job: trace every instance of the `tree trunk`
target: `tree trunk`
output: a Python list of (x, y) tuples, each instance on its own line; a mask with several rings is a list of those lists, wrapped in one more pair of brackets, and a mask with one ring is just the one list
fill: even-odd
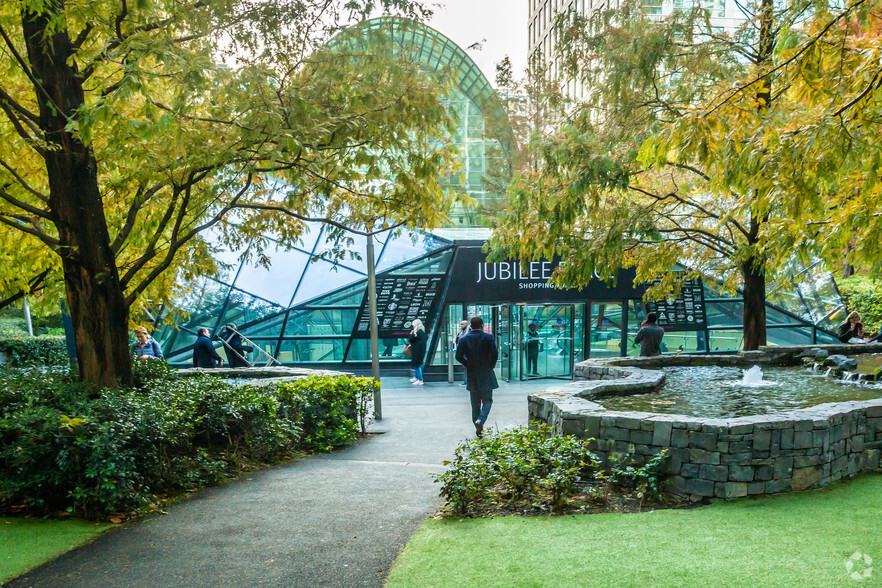
[(743, 345), (744, 350), (756, 350), (767, 343), (766, 320), (766, 291), (764, 270), (762, 264), (751, 258), (742, 264), (741, 268), (743, 280), (743, 297), (744, 301), (743, 320), (743, 328), (744, 332)]
[(34, 13), (24, 9), (22, 16), (23, 31), (39, 109), (39, 124), (48, 145), (44, 152), (49, 188), (49, 206), (58, 235), (58, 250), (62, 260), (68, 309), (72, 318), (81, 379), (99, 386), (114, 387), (131, 384), (131, 367), (128, 349), (128, 312), (110, 242), (97, 176), (97, 165), (91, 150), (74, 134), (66, 129), (68, 122), (84, 104), (82, 80), (73, 64), (74, 50), (67, 31), (58, 28), (64, 5), (51, 1), (41, 5), (42, 12)]

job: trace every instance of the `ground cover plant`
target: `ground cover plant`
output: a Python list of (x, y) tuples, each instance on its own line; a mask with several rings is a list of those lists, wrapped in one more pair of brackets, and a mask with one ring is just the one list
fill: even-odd
[(664, 451), (639, 465), (629, 456), (612, 458), (604, 465), (590, 449), (592, 439), (582, 439), (567, 435), (553, 435), (546, 425), (536, 425), (531, 428), (521, 427), (499, 431), (488, 431), (483, 438), (467, 441), (456, 449), (454, 459), (445, 463), (449, 469), (435, 476), (435, 481), (442, 484), (440, 494), (448, 501), (441, 516), (535, 514), (607, 511), (636, 511), (648, 504), (659, 504), (664, 497), (666, 503), (680, 505), (676, 500), (662, 495), (661, 486), (663, 466), (667, 456)]
[(387, 588), (482, 586), (590, 586), (715, 587), (719, 586), (808, 587), (879, 585), (879, 570), (866, 562), (882, 558), (882, 511), (877, 504), (882, 488), (882, 475), (868, 475), (819, 490), (722, 502), (699, 508), (624, 514), (613, 513), (554, 517), (512, 517), (426, 521), (399, 557), (388, 578)]
[[(855, 275), (845, 279), (837, 280), (839, 290), (849, 310), (858, 312), (861, 316), (865, 332), (872, 335), (882, 329), (882, 282), (866, 276)], [(842, 323), (845, 319), (845, 313), (840, 317)]]
[(0, 584), (20, 575), (29, 570), (99, 536), (111, 526), (105, 524), (75, 519), (69, 520), (35, 519), (29, 518), (0, 518)]
[(52, 514), (62, 511), (89, 518), (119, 518), (128, 513), (158, 508), (161, 497), (206, 487), (246, 471), (290, 458), (300, 452), (324, 451), (353, 442), (360, 428), (359, 394), (374, 394), (372, 379), (319, 377), (288, 385), (234, 385), (208, 375), (180, 378), (163, 362), (136, 362), (134, 389), (97, 390), (68, 373), (49, 373), (8, 370), (0, 373), (0, 513)]

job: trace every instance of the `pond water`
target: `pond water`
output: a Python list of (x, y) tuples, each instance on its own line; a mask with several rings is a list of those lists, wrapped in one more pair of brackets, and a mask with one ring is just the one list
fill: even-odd
[(882, 366), (882, 354), (868, 354), (864, 355), (856, 355), (855, 358), (858, 364), (856, 370), (861, 373), (875, 374), (878, 369)]
[(808, 368), (762, 367), (762, 382), (754, 382), (755, 371), (747, 376), (745, 384), (745, 371), (739, 368), (710, 366), (706, 367), (675, 367), (663, 368), (667, 380), (660, 390), (654, 393), (623, 396), (610, 396), (595, 400), (609, 410), (650, 412), (687, 415), (708, 418), (729, 418), (786, 411), (825, 403), (882, 398), (882, 384), (869, 384), (845, 382), (814, 373)]

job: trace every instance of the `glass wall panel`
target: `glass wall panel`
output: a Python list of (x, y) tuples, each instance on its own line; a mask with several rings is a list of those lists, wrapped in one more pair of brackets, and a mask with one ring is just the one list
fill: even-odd
[(680, 352), (689, 353), (706, 352), (705, 331), (700, 331), (674, 331), (665, 333), (661, 345), (662, 353), (675, 353)]
[(296, 250), (286, 250), (278, 246), (275, 242), (271, 242), (264, 252), (270, 262), (270, 267), (257, 266), (254, 259), (242, 267), (236, 280), (235, 286), (253, 295), (284, 307), (289, 305), (295, 290), (306, 267), (309, 259), (309, 254)]
[(304, 307), (308, 308), (329, 307), (345, 306), (343, 307), (358, 307), (362, 304), (366, 288), (366, 279), (353, 285), (332, 293), (326, 296), (313, 300)]
[(645, 305), (642, 300), (630, 300), (628, 303), (628, 325), (626, 355), (631, 356), (639, 356), (640, 348), (634, 341), (641, 324), (646, 319), (646, 314)]
[(282, 340), (278, 359), (283, 363), (295, 363), (342, 362), (345, 350), (348, 342), (348, 337), (338, 339), (314, 339), (292, 340)]
[(440, 253), (408, 264), (388, 273), (391, 275), (405, 275), (414, 274), (441, 275), (446, 273), (448, 269), (453, 256), (453, 249), (451, 248)]
[(767, 345), (807, 345), (812, 344), (812, 327), (779, 327), (777, 328), (771, 328), (767, 329)]
[(247, 323), (251, 323), (281, 312), (284, 308), (283, 307), (253, 296), (247, 293), (234, 288), (230, 294), (228, 303), (223, 315), (222, 319), (218, 324), (222, 325), (231, 323), (238, 325), (243, 325)]
[(455, 339), (460, 330), (459, 326), (462, 319), (463, 305), (459, 304), (452, 304), (447, 306), (438, 327), (442, 330), (439, 336), (438, 343), (429, 365), (447, 365), (448, 361), (446, 356), (448, 339), (452, 340), (451, 347), (455, 349)]
[(829, 315), (817, 322), (817, 325), (821, 327), (837, 333), (840, 325), (845, 322), (848, 312), (844, 305), (836, 309)]
[(192, 351), (186, 348), (193, 345), (197, 337), (195, 332), (185, 329), (176, 329), (167, 327), (163, 329), (161, 337), (155, 337), (162, 347), (164, 355), (170, 360), (179, 361), (188, 359), (192, 357)]
[(220, 283), (212, 279), (203, 278), (190, 287), (190, 291), (180, 300), (178, 307), (189, 315), (185, 318), (178, 321), (177, 325), (171, 324), (163, 325), (161, 329), (154, 335), (163, 348), (165, 355), (172, 354), (178, 349), (192, 344), (195, 339), (195, 334), (191, 337), (180, 330), (189, 331), (193, 334), (200, 327), (205, 327), (211, 330), (215, 328), (230, 290), (229, 286)]
[(300, 304), (323, 294), (327, 292), (363, 279), (363, 276), (352, 271), (325, 261), (315, 260), (310, 263), (303, 280), (295, 295), (294, 304)]
[(622, 355), (621, 348), (621, 337), (623, 325), (622, 303), (592, 303), (591, 308), (590, 322), (591, 328), (589, 358), (615, 357)]
[[(410, 358), (404, 357), (403, 352), (404, 345), (408, 342), (405, 338), (392, 338), (388, 339), (380, 339), (379, 344), (380, 362), (405, 362), (409, 365)], [(346, 361), (349, 362), (370, 361), (370, 339), (357, 339), (352, 341)]]
[(837, 337), (819, 330), (817, 334), (817, 344), (836, 344), (840, 343)]
[[(367, 239), (365, 236), (348, 233), (345, 236), (346, 241), (340, 243), (337, 248), (345, 250), (345, 255), (338, 260), (339, 264), (352, 270), (367, 275), (366, 254)], [(316, 249), (316, 255), (320, 255), (325, 259), (332, 260), (330, 253), (336, 246), (329, 239), (330, 232), (325, 230)], [(385, 233), (374, 238), (374, 251), (375, 263), (379, 260), (387, 234)]]
[(319, 336), (342, 335), (349, 336), (352, 331), (358, 309), (334, 308), (325, 308), (326, 309), (292, 310), (285, 328), (285, 336)]
[(813, 317), (803, 302), (795, 287), (788, 288), (781, 288), (768, 295), (768, 302), (772, 303), (793, 313), (807, 321), (812, 321)]
[[(257, 337), (270, 338), (277, 338), (280, 336), (285, 317), (285, 312), (278, 315), (259, 322), (250, 326), (237, 325), (237, 330), (245, 336), (249, 338)], [(218, 330), (222, 330), (223, 326), (222, 324)]]
[(415, 243), (407, 234), (390, 240), (387, 244), (377, 265), (376, 271), (380, 272), (414, 259), (438, 249), (448, 246), (448, 243), (429, 235), (419, 236)]
[[(663, 354), (681, 352), (690, 353), (707, 352), (706, 338), (704, 330), (696, 331), (669, 331), (665, 333), (660, 347)], [(645, 305), (641, 300), (630, 300), (628, 307), (628, 323), (627, 356), (640, 356), (640, 345), (634, 342), (637, 333), (646, 316)], [(709, 316), (711, 304), (707, 304)], [(722, 306), (724, 303), (716, 303)]]
[(743, 332), (739, 330), (728, 330), (724, 331), (720, 330), (711, 330), (709, 334), (710, 338), (710, 352), (736, 351), (742, 349), (743, 343)]
[[(743, 321), (744, 303), (739, 301), (731, 301), (729, 302), (710, 302), (706, 303), (706, 308), (708, 327), (742, 327)], [(766, 305), (766, 322), (767, 326), (797, 324), (801, 323), (801, 319), (792, 316)]]
[(212, 257), (218, 264), (218, 274), (213, 277), (226, 284), (231, 285), (239, 269), (241, 251), (231, 251), (223, 242), (219, 227), (215, 226), (203, 231), (200, 235), (212, 249)]
[[(256, 337), (250, 338), (252, 345), (244, 345), (253, 348), (245, 354), (246, 359), (255, 366), (261, 366), (266, 365), (268, 356), (272, 356), (275, 354), (278, 338), (262, 338)], [(227, 352), (223, 345), (217, 348), (218, 353), (223, 357), (225, 362), (227, 362)], [(258, 351), (258, 347), (263, 353)]]

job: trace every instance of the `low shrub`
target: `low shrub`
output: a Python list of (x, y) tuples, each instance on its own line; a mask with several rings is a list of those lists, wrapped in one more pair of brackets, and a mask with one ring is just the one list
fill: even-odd
[(4, 336), (0, 335), (0, 351), (3, 355), (5, 364), (11, 367), (56, 366), (68, 366), (70, 362), (64, 337), (51, 335), (29, 336), (25, 334), (15, 336), (8, 334)]
[(97, 391), (84, 386), (68, 374), (28, 373), (12, 370), (0, 371), (0, 512), (13, 508), (35, 513), (71, 510), (84, 517), (106, 517), (112, 513), (137, 511), (153, 500), (152, 496), (202, 488), (262, 464), (275, 463), (300, 448), (323, 450), (353, 441), (358, 430), (358, 400), (360, 392), (372, 388), (358, 378), (313, 378), (280, 387), (252, 385), (236, 386), (208, 375), (180, 379), (162, 360), (134, 363), (135, 389)]
[(303, 429), (301, 445), (307, 451), (328, 451), (354, 442), (359, 431), (364, 435), (371, 420), (372, 399), (380, 384), (371, 378), (361, 377), (342, 377), (312, 376), (307, 378), (277, 385), (277, 393), (284, 408), (297, 418)]
[(608, 500), (611, 492), (627, 495), (633, 503), (659, 499), (664, 461), (668, 458), (664, 450), (640, 466), (629, 457), (609, 460), (608, 469), (602, 469), (598, 458), (589, 448), (593, 440), (564, 435), (554, 435), (545, 424), (528, 428), (524, 427), (485, 433), (484, 438), (465, 442), (456, 449), (453, 461), (444, 462), (448, 469), (435, 477), (435, 481), (442, 484), (440, 492), (455, 515), (473, 514), (485, 507), (502, 507), (502, 512), (521, 504), (529, 505), (528, 511), (536, 509), (558, 511), (568, 508), (576, 497), (584, 501)]
[(533, 429), (523, 427), (486, 434), (483, 439), (468, 441), (456, 449), (454, 459), (445, 463), (449, 469), (435, 477), (435, 481), (442, 483), (441, 494), (457, 514), (467, 514), (477, 505), (487, 500), (519, 500), (529, 496), (548, 501), (553, 509), (561, 508), (573, 494), (579, 478), (591, 478), (598, 465), (597, 458), (589, 449), (590, 440), (553, 435), (544, 424)]
[(668, 450), (664, 449), (641, 465), (630, 453), (620, 457), (610, 456), (609, 461), (609, 473), (600, 472), (598, 477), (607, 479), (610, 484), (624, 490), (633, 491), (639, 500), (657, 500), (661, 495), (661, 485), (664, 473), (665, 462), (668, 457)]

